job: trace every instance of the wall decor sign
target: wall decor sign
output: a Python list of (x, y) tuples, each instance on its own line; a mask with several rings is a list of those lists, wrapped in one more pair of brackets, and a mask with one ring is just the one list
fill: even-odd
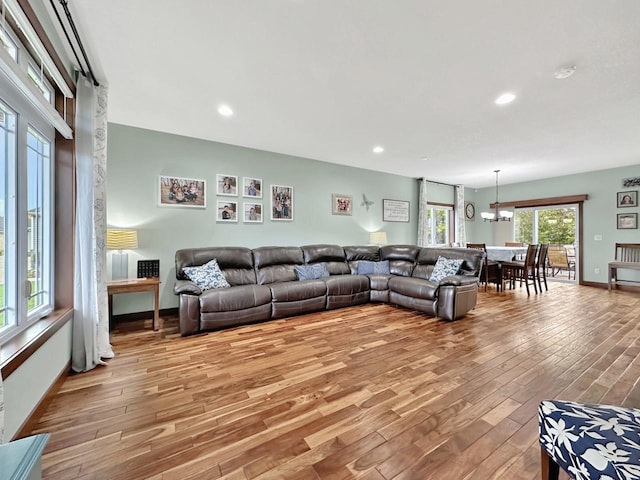
[(262, 198), (262, 180), (257, 178), (243, 177), (243, 196), (246, 197), (258, 198)]
[(293, 209), (294, 205), (293, 192), (293, 187), (289, 186), (275, 185), (271, 185), (271, 220), (278, 221), (293, 221)]
[(263, 223), (263, 203), (254, 203), (244, 202), (243, 205), (243, 213), (244, 211), (243, 222), (246, 223)]
[(237, 212), (238, 208), (238, 203), (234, 201), (217, 201), (217, 221), (222, 222), (237, 222), (238, 220)]
[(238, 195), (238, 180), (237, 176), (228, 175), (224, 174), (216, 174), (217, 195), (236, 196)]
[(174, 206), (206, 208), (206, 184), (205, 180), (189, 178), (166, 176), (160, 175), (158, 188), (159, 196), (159, 206)]
[(390, 222), (409, 222), (410, 202), (408, 201), (385, 199), (383, 199), (383, 221)]
[(631, 213), (627, 214), (617, 214), (617, 229), (637, 229), (638, 227), (637, 223), (638, 217), (638, 213)]
[(630, 178), (625, 178), (622, 180), (622, 184), (623, 188), (625, 188), (640, 187), (640, 177), (628, 177)]
[(353, 197), (349, 195), (336, 194), (332, 194), (332, 215), (352, 215)]
[(464, 204), (465, 220), (470, 221), (474, 221), (475, 219), (475, 202), (465, 201)]
[(625, 191), (621, 192), (617, 192), (617, 208), (632, 207), (637, 207), (638, 205), (637, 197), (638, 193), (637, 191)]

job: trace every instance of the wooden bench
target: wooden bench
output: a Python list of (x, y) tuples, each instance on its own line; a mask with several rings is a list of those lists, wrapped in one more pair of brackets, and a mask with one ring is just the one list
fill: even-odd
[(608, 263), (608, 289), (610, 292), (613, 284), (640, 284), (640, 281), (628, 280), (622, 281), (618, 281), (617, 276), (617, 269), (625, 269), (640, 270), (640, 243), (616, 243), (615, 252), (615, 261)]

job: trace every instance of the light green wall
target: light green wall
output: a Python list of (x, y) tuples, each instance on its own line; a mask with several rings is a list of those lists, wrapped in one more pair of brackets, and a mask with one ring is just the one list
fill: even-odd
[[(640, 208), (616, 208), (617, 192), (625, 190), (640, 190), (636, 188), (622, 188), (622, 178), (640, 177), (640, 165), (628, 167), (617, 168), (508, 185), (500, 185), (499, 193), (501, 202), (584, 194), (590, 197), (584, 202), (583, 221), (583, 240), (582, 251), (584, 264), (583, 275), (584, 281), (606, 283), (608, 263), (613, 259), (615, 242), (627, 242), (640, 243), (640, 230), (617, 230), (616, 213), (640, 213)], [(471, 242), (482, 242), (490, 244), (503, 239), (504, 235), (498, 230), (506, 228), (513, 234), (513, 223), (492, 224), (483, 222), (480, 217), (480, 211), (489, 211), (489, 204), (495, 201), (495, 187), (476, 190), (466, 189), (465, 198), (476, 202), (476, 221), (466, 223), (467, 240)], [(602, 241), (593, 239), (597, 235), (602, 235)], [(595, 269), (599, 269), (599, 273), (595, 274)]]
[[(139, 236), (139, 249), (129, 252), (129, 276), (134, 278), (137, 259), (161, 259), (161, 308), (177, 307), (177, 297), (172, 293), (175, 280), (174, 257), (176, 250), (184, 248), (227, 245), (253, 247), (269, 245), (301, 245), (317, 243), (352, 244), (368, 244), (368, 232), (380, 230), (387, 232), (389, 243), (416, 243), (418, 185), (416, 179), (323, 162), (114, 124), (108, 124), (107, 220), (110, 227), (137, 228)], [(264, 224), (222, 223), (216, 221), (215, 177), (218, 173), (238, 176), (240, 182), (243, 176), (261, 178), (266, 188), (262, 200), (265, 210)], [(204, 179), (207, 183), (207, 209), (158, 206), (158, 175)], [(294, 186), (294, 222), (274, 222), (269, 220), (270, 201), (267, 194), (269, 184)], [(410, 201), (410, 223), (382, 222), (382, 198)], [(150, 294), (129, 294), (114, 297), (114, 314), (151, 310)], [(331, 215), (331, 193), (353, 195), (353, 216)], [(433, 201), (452, 202), (446, 189), (434, 189)], [(367, 211), (361, 204), (363, 193), (376, 203)], [(237, 201), (241, 204), (244, 198), (218, 197)], [(112, 255), (108, 253), (108, 266), (110, 270)]]

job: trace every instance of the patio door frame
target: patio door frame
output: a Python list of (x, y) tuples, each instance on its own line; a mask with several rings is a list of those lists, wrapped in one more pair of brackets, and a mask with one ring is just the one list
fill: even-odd
[[(583, 242), (583, 202), (589, 199), (587, 194), (577, 194), (575, 195), (535, 199), (504, 202), (499, 203), (501, 207), (525, 208), (542, 207), (560, 207), (569, 205), (573, 205), (577, 206), (577, 216), (576, 220), (577, 224), (576, 249), (576, 270), (577, 284), (583, 285), (583, 256), (581, 246)], [(491, 203), (490, 207), (495, 209), (495, 204)]]

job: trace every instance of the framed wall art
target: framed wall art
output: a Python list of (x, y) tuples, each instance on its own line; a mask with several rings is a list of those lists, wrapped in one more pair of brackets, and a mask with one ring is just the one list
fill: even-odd
[(621, 192), (617, 192), (617, 208), (632, 207), (637, 207), (638, 205), (637, 197), (638, 191), (625, 191)]
[(293, 187), (289, 186), (271, 185), (271, 220), (278, 221), (293, 221), (293, 216), (294, 201), (293, 196)]
[(244, 202), (243, 205), (243, 223), (263, 223), (263, 203), (254, 203)]
[(236, 196), (238, 195), (238, 180), (237, 176), (228, 175), (224, 174), (216, 174), (217, 195)]
[(353, 197), (349, 195), (336, 194), (332, 194), (332, 215), (352, 215)]
[(262, 198), (262, 180), (257, 178), (243, 177), (243, 196), (246, 197), (258, 198)]
[(617, 229), (637, 229), (638, 227), (637, 223), (638, 217), (638, 213), (630, 213), (626, 214), (617, 214)]
[(174, 206), (206, 208), (206, 184), (205, 180), (189, 178), (166, 176), (160, 175), (158, 188), (159, 196), (159, 206)]
[(238, 222), (238, 203), (234, 201), (217, 201), (217, 221), (222, 222)]
[(410, 206), (410, 201), (383, 199), (383, 221), (388, 222), (409, 222)]

